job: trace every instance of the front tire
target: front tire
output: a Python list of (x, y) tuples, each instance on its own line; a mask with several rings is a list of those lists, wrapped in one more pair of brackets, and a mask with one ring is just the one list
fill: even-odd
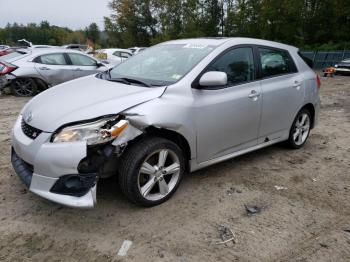
[(174, 194), (182, 179), (185, 169), (185, 160), (181, 149), (176, 144), (169, 140), (157, 137), (147, 137), (133, 145), (122, 155), (118, 172), (119, 174), (119, 184), (124, 195), (131, 201), (141, 206), (150, 207), (158, 205), (168, 200)]
[(17, 78), (12, 81), (11, 88), (12, 94), (19, 97), (29, 97), (34, 96), (37, 92), (38, 88), (37, 83), (33, 80), (35, 79), (27, 78)]
[(302, 109), (297, 115), (293, 123), (290, 131), (289, 138), (287, 142), (288, 146), (294, 149), (298, 149), (304, 146), (309, 136), (311, 129), (311, 115), (308, 109)]

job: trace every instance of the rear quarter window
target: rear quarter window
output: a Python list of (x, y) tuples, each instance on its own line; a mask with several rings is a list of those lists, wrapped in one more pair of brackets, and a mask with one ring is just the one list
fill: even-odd
[(307, 65), (311, 68), (313, 68), (314, 64), (312, 60), (312, 59), (309, 58), (303, 55), (302, 53), (298, 52), (298, 54)]
[(297, 70), (295, 64), (288, 51), (266, 48), (259, 48), (259, 53), (262, 72), (262, 76), (264, 77), (268, 77), (281, 75), (293, 73), (297, 72)]

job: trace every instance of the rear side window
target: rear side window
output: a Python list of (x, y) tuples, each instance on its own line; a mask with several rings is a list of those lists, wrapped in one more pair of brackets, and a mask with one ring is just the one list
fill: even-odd
[(294, 62), (287, 51), (273, 49), (265, 48), (259, 48), (260, 59), (263, 77), (267, 77), (280, 75), (293, 73), (296, 72), (296, 68)]
[(128, 53), (126, 52), (121, 52), (120, 54), (122, 58), (128, 58), (132, 56)]
[(84, 66), (96, 66), (96, 61), (93, 59), (87, 56), (73, 53), (68, 53), (69, 57), (73, 65)]
[(208, 67), (207, 71), (217, 71), (226, 72), (228, 79), (228, 85), (230, 86), (240, 84), (254, 80), (255, 72), (254, 60), (253, 56), (253, 52), (252, 48), (248, 47), (244, 47), (240, 48), (237, 48), (229, 51), (224, 54), (212, 64)]
[(64, 55), (61, 53), (57, 53), (55, 54), (51, 54), (43, 55), (39, 57), (38, 57), (33, 61), (35, 62), (43, 64), (52, 65), (67, 65)]
[(121, 57), (121, 52), (119, 51), (117, 51), (113, 53), (114, 56)]

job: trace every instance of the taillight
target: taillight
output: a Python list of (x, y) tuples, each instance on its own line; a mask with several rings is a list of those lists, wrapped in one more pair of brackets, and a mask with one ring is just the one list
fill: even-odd
[(4, 62), (0, 62), (0, 75), (5, 75), (12, 72), (17, 69), (17, 67), (11, 64)]
[(319, 90), (321, 86), (321, 81), (319, 76), (320, 75), (316, 74), (316, 83)]
[(4, 56), (11, 53), (11, 50), (2, 50), (4, 51), (0, 51), (0, 56)]

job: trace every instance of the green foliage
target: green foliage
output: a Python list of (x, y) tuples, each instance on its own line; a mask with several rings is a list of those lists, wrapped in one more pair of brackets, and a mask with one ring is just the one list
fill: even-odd
[(46, 20), (38, 24), (32, 23), (27, 25), (9, 24), (4, 28), (0, 28), (0, 44), (16, 44), (17, 40), (24, 38), (36, 44), (43, 44), (60, 45), (68, 43), (85, 43), (88, 39), (94, 43), (95, 47), (116, 47), (149, 46), (166, 40), (195, 37), (215, 37), (219, 36), (232, 37), (238, 36), (258, 38), (272, 40), (294, 45), (304, 49), (324, 50), (337, 49), (350, 49), (350, 0), (110, 0), (109, 6), (112, 11), (112, 16), (104, 18), (105, 31), (101, 33), (96, 23), (92, 23), (83, 30), (73, 31), (69, 29), (51, 25)]
[(324, 49), (331, 48), (343, 49), (349, 46), (350, 36), (350, 0), (344, 0), (149, 0), (145, 1), (139, 0), (112, 0), (109, 5), (113, 12), (111, 18), (105, 18), (105, 26), (109, 39), (109, 44), (122, 47), (135, 46), (145, 46), (167, 40), (173, 39), (204, 36), (208, 37), (225, 36), (229, 37), (236, 36), (260, 38), (283, 42), (305, 48), (320, 48)]
[[(51, 25), (46, 21), (42, 21), (40, 24), (30, 23), (26, 25), (20, 25), (16, 23), (12, 24), (7, 24), (6, 28), (0, 28), (0, 44), (8, 44), (14, 46), (17, 44), (17, 41), (24, 38), (30, 41), (34, 44), (56, 45), (60, 45), (74, 43), (85, 44), (88, 37), (92, 36), (94, 41), (99, 41), (99, 35), (100, 33), (96, 24), (94, 25), (93, 24), (88, 27), (88, 32), (79, 30), (73, 31), (69, 29)], [(97, 37), (96, 34), (96, 28), (93, 27), (96, 25), (97, 29)]]

